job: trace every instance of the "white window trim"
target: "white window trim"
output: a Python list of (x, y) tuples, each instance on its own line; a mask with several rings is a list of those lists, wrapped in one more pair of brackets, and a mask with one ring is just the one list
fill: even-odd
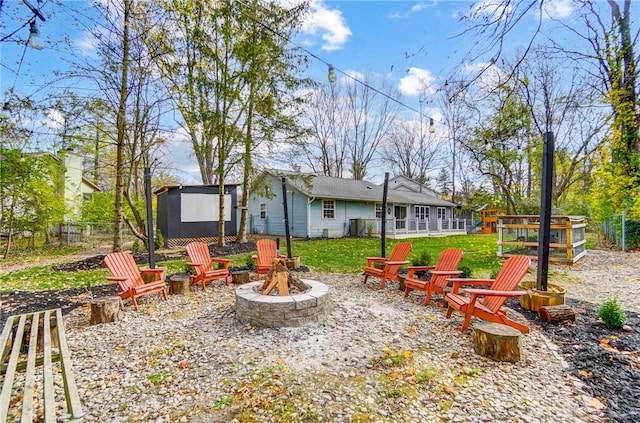
[[(336, 218), (336, 200), (326, 199), (322, 201), (322, 219), (327, 220), (335, 220)], [(325, 213), (325, 211), (327, 211), (330, 210), (333, 212), (333, 217), (327, 217)], [(326, 202), (327, 203), (331, 203), (332, 204), (332, 208), (328, 209), (330, 208), (325, 207)]]

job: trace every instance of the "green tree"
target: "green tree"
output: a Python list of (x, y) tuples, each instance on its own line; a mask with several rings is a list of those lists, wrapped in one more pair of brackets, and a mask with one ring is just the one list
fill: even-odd
[(526, 194), (526, 155), (525, 144), (531, 123), (529, 110), (523, 100), (513, 89), (504, 86), (496, 90), (496, 94), (493, 98), (493, 115), (487, 119), (487, 123), (474, 129), (471, 142), (462, 142), (463, 146), (481, 174), (491, 180), (493, 191), (501, 197), (506, 205), (507, 213), (513, 214), (518, 212), (518, 203)]
[(1, 160), (0, 164), (0, 227), (5, 228), (7, 232), (8, 240), (4, 255), (5, 259), (8, 255), (11, 247), (14, 234), (27, 231), (33, 234), (45, 234), (53, 225), (62, 221), (65, 212), (64, 199), (61, 189), (64, 179), (64, 171), (58, 161), (52, 156), (48, 154), (24, 154), (18, 149), (0, 149)]

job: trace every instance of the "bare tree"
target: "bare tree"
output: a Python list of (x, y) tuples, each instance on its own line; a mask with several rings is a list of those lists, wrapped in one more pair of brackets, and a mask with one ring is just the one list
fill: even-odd
[[(586, 84), (581, 83), (577, 70), (566, 67), (566, 63), (547, 55), (545, 47), (533, 50), (523, 62), (519, 70), (514, 70), (518, 83), (517, 87), (522, 93), (524, 100), (531, 111), (532, 122), (538, 134), (553, 130), (555, 135), (555, 145), (556, 157), (554, 173), (554, 185), (553, 194), (554, 204), (558, 206), (562, 197), (570, 187), (581, 181), (584, 176), (583, 167), (590, 162), (593, 154), (601, 144), (602, 136), (602, 129), (607, 123), (606, 117), (602, 115), (597, 107), (589, 107), (595, 96)], [(527, 191), (530, 196), (531, 188), (533, 144), (539, 144), (540, 136), (526, 140), (528, 185)]]
[(453, 85), (447, 84), (441, 92), (440, 101), (440, 107), (443, 118), (443, 122), (446, 128), (450, 155), (451, 165), (451, 201), (456, 203), (456, 183), (457, 179), (456, 174), (459, 169), (462, 174), (462, 152), (459, 146), (462, 135), (466, 129), (469, 111), (466, 105), (464, 97), (466, 91), (461, 91)]
[(435, 170), (434, 165), (442, 156), (434, 137), (427, 127), (428, 123), (424, 121), (425, 117), (421, 115), (417, 120), (407, 121), (398, 121), (394, 124), (386, 138), (384, 145), (384, 160), (391, 164), (394, 174), (401, 175), (414, 180), (422, 185), (427, 185), (430, 171)]
[(342, 85), (334, 83), (329, 84), (319, 84), (309, 95), (308, 110), (306, 114), (306, 120), (310, 129), (307, 141), (297, 153), (311, 169), (315, 174), (343, 178), (347, 151), (348, 136), (345, 117), (340, 108)]
[(374, 84), (380, 89), (373, 88), (374, 81), (370, 78), (366, 77), (361, 80), (354, 77), (345, 80), (344, 115), (348, 126), (347, 130), (349, 143), (347, 145), (351, 175), (354, 179), (362, 180), (367, 176), (368, 167), (371, 163), (380, 153), (379, 149), (383, 141), (387, 136), (398, 114), (399, 106), (396, 100), (400, 94), (386, 81)]

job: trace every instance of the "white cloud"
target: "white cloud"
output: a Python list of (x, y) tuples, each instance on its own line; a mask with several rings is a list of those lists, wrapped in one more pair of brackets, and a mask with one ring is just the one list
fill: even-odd
[(86, 56), (93, 56), (96, 54), (97, 46), (97, 41), (95, 37), (88, 31), (84, 31), (79, 39), (76, 40), (75, 43), (78, 48), (80, 52)]
[(408, 71), (406, 76), (400, 79), (398, 89), (403, 95), (410, 96), (416, 96), (422, 94), (433, 95), (436, 91), (434, 84), (436, 80), (436, 77), (432, 75), (429, 70), (411, 67)]
[(324, 50), (329, 51), (338, 50), (342, 48), (352, 34), (340, 10), (327, 8), (323, 1), (317, 0), (312, 0), (310, 4), (310, 12), (303, 22), (301, 30), (307, 34), (314, 35), (322, 34), (320, 36), (324, 42), (321, 47)]
[(476, 81), (481, 88), (486, 90), (490, 90), (494, 88), (500, 83), (506, 79), (506, 74), (495, 64), (483, 62), (477, 62), (475, 63), (467, 63), (464, 67), (465, 74), (469, 76), (470, 79), (475, 79), (480, 72), (481, 74)]
[(573, 4), (573, 0), (548, 0), (544, 2), (542, 12), (543, 18), (560, 19), (569, 17), (573, 13), (574, 9)]
[(46, 127), (57, 130), (62, 129), (64, 124), (65, 119), (60, 111), (52, 109), (49, 109), (46, 115), (47, 119), (44, 123)]

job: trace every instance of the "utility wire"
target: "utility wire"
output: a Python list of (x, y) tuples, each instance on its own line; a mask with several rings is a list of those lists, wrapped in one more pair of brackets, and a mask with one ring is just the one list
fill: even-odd
[[(420, 116), (433, 121), (431, 117), (422, 113), (421, 111), (383, 92), (367, 83), (344, 71), (312, 52), (306, 48), (297, 44), (287, 37), (256, 18), (247, 14), (240, 7), (240, 12), (245, 16), (264, 28), (282, 39), (296, 48), (303, 51), (310, 56), (354, 81), (398, 104), (416, 113)], [(247, 4), (240, 0), (235, 0), (234, 3), (238, 3), (244, 6), (248, 9), (250, 8)], [(265, 7), (260, 4), (260, 7), (268, 11)]]

